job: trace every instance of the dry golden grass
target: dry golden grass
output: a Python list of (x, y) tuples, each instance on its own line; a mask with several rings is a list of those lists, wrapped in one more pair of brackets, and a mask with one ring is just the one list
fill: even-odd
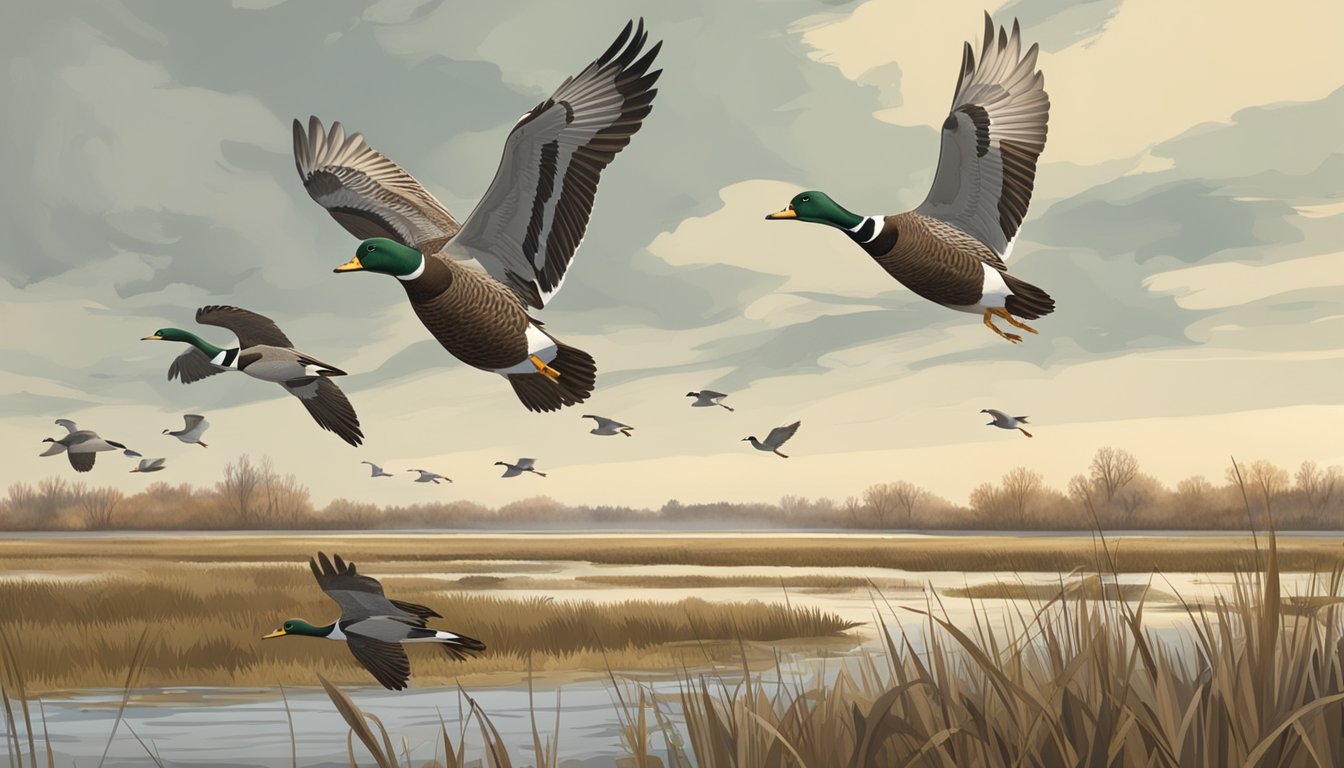
[[(98, 558), (234, 563), (301, 563), (316, 550), (337, 551), (357, 561), (378, 562), (380, 571), (462, 570), (460, 561), (582, 561), (604, 564), (655, 565), (869, 567), (920, 571), (1007, 572), (1065, 572), (1096, 567), (1099, 550), (1095, 541), (1084, 537), (978, 536), (884, 539), (865, 537), (810, 538), (790, 537), (723, 538), (684, 536), (634, 537), (484, 536), (431, 534), (358, 536), (311, 534), (293, 535), (210, 535), (172, 538), (125, 535), (92, 538), (0, 541), (0, 570), (25, 570), (25, 562), (43, 570), (82, 569), (86, 560)], [(1120, 572), (1228, 572), (1255, 568), (1251, 536), (1223, 537), (1174, 536), (1112, 542), (1113, 569)], [(1344, 536), (1293, 538), (1280, 542), (1280, 564), (1284, 571), (1328, 571), (1344, 562)]]
[[(40, 690), (117, 686), (142, 632), (148, 626), (150, 649), (141, 673), (145, 686), (312, 684), (314, 670), (337, 682), (367, 684), (372, 681), (341, 644), (303, 638), (260, 639), (290, 616), (325, 624), (337, 615), (337, 609), (316, 586), (304, 561), (289, 565), (237, 565), (134, 561), (118, 564), (83, 564), (110, 574), (76, 580), (31, 578), (4, 582), (5, 610), (0, 616), (0, 628), (12, 639), (30, 688)], [(758, 603), (712, 604), (695, 598), (670, 604), (635, 600), (607, 605), (536, 598), (522, 599), (444, 591), (444, 583), (415, 577), (386, 576), (383, 580), (389, 596), (431, 606), (448, 618), (433, 623), (483, 640), (490, 649), (480, 657), (459, 663), (432, 649), (411, 649), (417, 684), (432, 684), (483, 672), (524, 672), (529, 652), (538, 670), (603, 670), (608, 663), (628, 668), (676, 668), (736, 654), (736, 639), (765, 642), (840, 635), (852, 625), (822, 611)], [(59, 572), (66, 563), (56, 560), (52, 566)]]
[(1076, 597), (1083, 593), (1090, 600), (1120, 600), (1133, 601), (1143, 599), (1150, 601), (1175, 601), (1174, 596), (1142, 584), (1125, 584), (1105, 583), (1094, 573), (1080, 578), (1067, 578), (1055, 583), (1034, 583), (1001, 581), (940, 590), (946, 596), (962, 598), (1047, 601), (1060, 597)]

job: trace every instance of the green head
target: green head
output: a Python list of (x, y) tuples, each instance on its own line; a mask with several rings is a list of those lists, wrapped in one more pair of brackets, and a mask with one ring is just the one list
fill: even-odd
[(175, 328), (162, 328), (150, 335), (142, 338), (142, 340), (157, 340), (179, 342), (191, 344), (212, 358), (220, 353), (222, 349), (205, 341), (194, 334), (184, 330)]
[(783, 210), (766, 216), (766, 220), (795, 220), (814, 223), (824, 224), (843, 229), (851, 229), (858, 226), (863, 221), (863, 217), (846, 210), (823, 192), (815, 191), (805, 191), (794, 196), (787, 207)]
[(325, 626), (315, 626), (301, 619), (291, 619), (285, 621), (279, 629), (263, 637), (264, 640), (289, 635), (297, 635), (313, 637), (327, 637), (335, 628), (335, 623)]
[(411, 277), (421, 270), (424, 258), (419, 251), (386, 238), (371, 238), (361, 242), (353, 259), (335, 268), (334, 272), (366, 271), (390, 275), (402, 278)]

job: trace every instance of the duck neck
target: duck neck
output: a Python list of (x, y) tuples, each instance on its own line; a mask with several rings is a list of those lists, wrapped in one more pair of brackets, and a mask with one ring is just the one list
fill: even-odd
[(427, 300), (438, 296), (450, 287), (454, 279), (454, 266), (439, 258), (429, 258), (421, 255), (421, 262), (417, 269), (405, 275), (398, 275), (397, 278), (412, 301)]
[(209, 358), (214, 359), (226, 351), (225, 350), (206, 341), (195, 334), (185, 331), (180, 331), (183, 338), (179, 340), (190, 344), (203, 353)]
[(873, 216), (863, 217), (855, 216), (853, 223), (845, 227), (845, 231), (853, 241), (861, 245), (872, 242), (882, 233), (885, 223), (884, 217)]

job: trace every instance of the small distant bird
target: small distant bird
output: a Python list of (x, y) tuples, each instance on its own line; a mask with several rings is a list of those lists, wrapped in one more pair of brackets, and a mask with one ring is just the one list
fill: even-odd
[(173, 341), (191, 345), (172, 362), (167, 373), (170, 380), (180, 378), (185, 385), (222, 372), (237, 370), (257, 379), (278, 384), (301, 402), (319, 426), (334, 433), (351, 445), (358, 446), (363, 440), (357, 416), (345, 395), (329, 377), (346, 375), (345, 372), (297, 350), (287, 336), (271, 319), (257, 313), (231, 306), (210, 305), (198, 309), (195, 316), (196, 323), (218, 326), (230, 331), (237, 337), (238, 346), (227, 348), (218, 347), (187, 331), (175, 328), (162, 328), (141, 340)]
[(703, 390), (699, 392), (690, 392), (685, 396), (697, 398), (695, 402), (691, 403), (692, 407), (705, 407), (718, 406), (730, 411), (734, 411), (735, 409), (721, 403), (729, 395), (709, 390)]
[(760, 441), (754, 436), (743, 438), (743, 441), (749, 441), (754, 448), (761, 451), (771, 452), (783, 458), (790, 458), (777, 450), (794, 435), (800, 426), (800, 422), (795, 422), (789, 425), (775, 428), (768, 434), (764, 441)]
[(515, 464), (499, 461), (495, 462), (495, 466), (505, 466), (507, 470), (500, 476), (506, 478), (515, 477), (520, 475), (525, 472), (529, 472), (546, 478), (546, 474), (538, 471), (534, 468), (535, 464), (535, 459), (531, 458), (519, 458)]
[(65, 452), (73, 468), (79, 472), (88, 472), (93, 468), (97, 452), (119, 450), (129, 457), (137, 458), (142, 455), (118, 442), (103, 439), (96, 433), (90, 430), (80, 430), (74, 421), (66, 419), (57, 419), (54, 423), (67, 429), (67, 435), (59, 439), (47, 437), (41, 442), (52, 443), (40, 456), (51, 456)]
[(384, 471), (380, 466), (368, 461), (362, 461), (361, 463), (368, 465), (371, 469), (371, 477), (393, 477), (393, 475)]
[(130, 473), (147, 473), (160, 471), (164, 469), (166, 459), (162, 458), (156, 458), (152, 459), (141, 459), (136, 468), (130, 470)]
[(210, 426), (203, 416), (194, 414), (186, 414), (184, 417), (185, 425), (182, 430), (173, 431), (166, 429), (162, 433), (173, 436), (184, 443), (197, 444), (204, 448), (209, 446), (201, 441), (201, 437), (206, 429)]
[(355, 659), (389, 690), (404, 690), (410, 676), (410, 665), (403, 644), (432, 643), (441, 646), (453, 659), (462, 660), (468, 654), (484, 651), (486, 646), (478, 640), (451, 632), (429, 628), (426, 621), (431, 618), (442, 618), (436, 611), (424, 606), (386, 598), (381, 584), (374, 578), (356, 573), (355, 563), (347, 563), (338, 555), (333, 555), (334, 563), (319, 551), (317, 560), (310, 559), (310, 567), (319, 586), (341, 609), (339, 620), (324, 626), (315, 626), (302, 619), (291, 619), (262, 639), (294, 635), (344, 640)]
[(407, 472), (417, 472), (421, 475), (413, 481), (417, 483), (429, 483), (440, 484), (439, 481), (444, 480), (450, 483), (454, 482), (449, 478), (440, 474), (420, 469), (411, 469)]
[(1011, 430), (1014, 429), (1021, 431), (1026, 437), (1030, 438), (1034, 436), (1020, 425), (1027, 423), (1028, 416), (1009, 416), (1003, 412), (996, 409), (981, 409), (981, 413), (989, 414), (993, 420), (985, 425)]
[(595, 429), (590, 430), (590, 434), (606, 436), (612, 436), (618, 434), (622, 434), (628, 437), (632, 436), (630, 432), (634, 428), (617, 421), (600, 416), (592, 415), (585, 415), (581, 418), (589, 419), (593, 419), (596, 423)]

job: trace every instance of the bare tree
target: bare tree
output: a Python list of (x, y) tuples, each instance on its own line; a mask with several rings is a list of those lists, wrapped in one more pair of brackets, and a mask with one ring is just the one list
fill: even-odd
[(38, 493), (29, 483), (17, 482), (9, 486), (4, 504), (5, 509), (9, 518), (15, 521), (33, 518), (35, 508), (37, 503)]
[(1340, 467), (1331, 466), (1323, 470), (1313, 461), (1304, 461), (1296, 474), (1296, 485), (1311, 511), (1319, 513), (1325, 509), (1335, 495), (1340, 478)]
[(1178, 512), (1188, 516), (1201, 516), (1207, 513), (1212, 507), (1215, 488), (1204, 476), (1193, 476), (1180, 481), (1177, 486), (1175, 495), (1178, 505)]
[(257, 502), (256, 496), (263, 479), (260, 466), (253, 463), (248, 455), (241, 455), (237, 461), (226, 465), (223, 480), (217, 484), (217, 490), (225, 507), (231, 514), (233, 524), (241, 528), (248, 528), (254, 521)]
[(874, 518), (879, 527), (887, 528), (894, 527), (898, 519), (908, 527), (912, 524), (917, 509), (929, 496), (927, 491), (905, 480), (872, 485), (864, 493), (864, 503)]
[(58, 512), (73, 500), (73, 492), (69, 484), (63, 478), (55, 477), (48, 477), (39, 482), (35, 502), (32, 507), (35, 519), (41, 523), (52, 523)]
[(1000, 489), (993, 483), (985, 482), (973, 489), (969, 496), (969, 505), (983, 521), (996, 525), (1003, 515), (1004, 495)]
[(258, 500), (258, 521), (262, 526), (271, 527), (284, 526), (293, 529), (299, 528), (303, 520), (311, 515), (312, 509), (309, 490), (299, 482), (293, 474), (280, 475), (274, 468), (269, 457), (263, 457), (260, 468), (260, 474)]
[(1025, 522), (1028, 509), (1044, 486), (1044, 479), (1041, 474), (1025, 467), (1017, 467), (1002, 477), (1004, 503), (1013, 516), (1014, 521), (1019, 525)]
[(86, 529), (102, 530), (110, 527), (114, 512), (124, 497), (120, 490), (105, 487), (85, 490), (79, 494), (78, 502), (83, 511)]
[(867, 512), (859, 498), (851, 495), (846, 498), (843, 504), (846, 518), (852, 527), (866, 527), (867, 517)]
[(1090, 468), (1092, 480), (1103, 493), (1108, 504), (1113, 502), (1117, 494), (1137, 476), (1139, 469), (1137, 459), (1127, 451), (1107, 446), (1098, 450), (1091, 461)]

